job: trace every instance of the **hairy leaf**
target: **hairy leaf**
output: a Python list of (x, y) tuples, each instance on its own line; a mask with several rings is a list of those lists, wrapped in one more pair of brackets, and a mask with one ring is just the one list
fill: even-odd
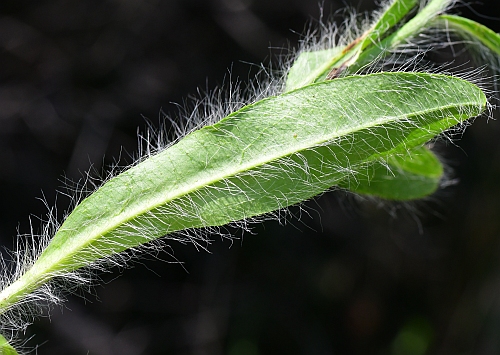
[(31, 269), (0, 294), (0, 312), (52, 277), (85, 266), (94, 261), (176, 231), (200, 227), (217, 226), (262, 215), (306, 200), (343, 181), (358, 178), (370, 165), (392, 156), (405, 155), (448, 128), (482, 112), (486, 104), (486, 97), (478, 87), (466, 81), (449, 76), (418, 73), (379, 73), (365, 76), (353, 76), (311, 85), (246, 106), (213, 125), (204, 127), (188, 135), (174, 145), (110, 180), (76, 207), (63, 224)]
[[(364, 33), (349, 44), (338, 51), (334, 51), (335, 54), (322, 63), (317, 62), (316, 69), (301, 81), (297, 80), (295, 88), (314, 82), (318, 82), (337, 77), (337, 73), (357, 62), (358, 58), (365, 49), (373, 46), (377, 47), (379, 43), (389, 31), (403, 19), (417, 4), (418, 0), (394, 0), (380, 15), (375, 23)], [(292, 86), (287, 86), (287, 90), (291, 90)], [(315, 54), (308, 54), (312, 56)], [(307, 81), (311, 79), (315, 80)]]
[(437, 18), (437, 22), (442, 24), (448, 28), (452, 28), (469, 38), (479, 41), (485, 46), (497, 54), (500, 54), (500, 35), (496, 33), (487, 27), (472, 20), (454, 15), (442, 15)]
[(352, 73), (356, 73), (365, 66), (369, 65), (375, 60), (389, 54), (391, 50), (406, 42), (426, 29), (427, 29), (437, 16), (441, 14), (454, 0), (430, 0), (423, 9), (420, 10), (415, 16), (389, 36), (385, 38), (377, 45), (371, 46), (358, 55), (357, 60), (350, 66), (348, 71)]

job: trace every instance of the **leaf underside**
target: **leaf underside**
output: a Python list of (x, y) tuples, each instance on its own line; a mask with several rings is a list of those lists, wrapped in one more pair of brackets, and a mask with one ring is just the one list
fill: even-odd
[(382, 73), (365, 76), (359, 76), (315, 84), (247, 106), (211, 126), (205, 127), (187, 136), (177, 144), (112, 179), (78, 206), (61, 227), (41, 259), (56, 249), (56, 255), (68, 255), (67, 251), (77, 251), (92, 245), (104, 243), (113, 251), (122, 250), (168, 233), (189, 228), (217, 226), (263, 214), (303, 201), (349, 178), (358, 179), (369, 165), (389, 155), (405, 154), (414, 147), (419, 147), (439, 133), (463, 120), (481, 113), (485, 106), (485, 96), (479, 88), (463, 80), (440, 75), (405, 73)]
[(213, 125), (204, 127), (188, 135), (174, 145), (110, 180), (94, 193), (79, 204), (67, 218), (33, 267), (11, 286), (3, 303), (13, 302), (17, 294), (25, 294), (25, 287), (34, 288), (51, 276), (77, 269), (98, 259), (139, 245), (169, 233), (190, 228), (217, 226), (262, 215), (306, 200), (340, 183), (352, 185), (368, 176), (373, 183), (377, 181), (367, 173), (375, 164), (399, 162), (398, 156), (404, 157), (444, 130), (482, 112), (486, 104), (485, 94), (476, 86), (458, 78), (441, 75), (410, 73), (379, 73), (365, 76), (354, 76), (314, 84), (246, 106)]

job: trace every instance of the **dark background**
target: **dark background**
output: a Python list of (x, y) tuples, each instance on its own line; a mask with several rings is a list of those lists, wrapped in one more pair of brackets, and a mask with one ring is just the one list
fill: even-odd
[[(479, 118), (454, 145), (439, 144), (438, 150), (460, 183), (440, 191), (428, 201), (403, 205), (360, 202), (342, 192), (329, 193), (307, 204), (311, 214), (282, 226), (275, 222), (264, 223), (232, 243), (215, 236), (209, 253), (173, 243), (155, 258), (151, 254), (133, 263), (133, 267), (101, 275), (103, 280), (90, 294), (82, 292), (83, 297), (71, 296), (63, 308), (54, 308), (48, 317), (39, 319), (23, 337), (29, 339), (25, 347), (39, 354), (89, 354), (93, 355), (176, 354), (500, 354), (500, 169), (499, 122)], [(319, 18), (318, 0), (155, 0), (9, 1), (0, 2), (0, 243), (10, 248), (18, 232), (29, 233), (29, 216), (43, 217), (47, 210), (40, 197), (44, 196), (49, 205), (58, 204), (59, 216), (70, 202), (62, 195), (56, 196), (66, 178), (77, 182), (91, 166), (99, 172), (121, 156), (124, 164), (137, 147), (136, 128), (144, 129), (147, 118), (157, 127), (163, 110), (175, 115), (175, 105), (198, 89), (212, 88), (235, 79), (245, 81), (257, 71), (250, 63), (268, 62), (297, 42), (308, 21)], [(460, 12), (499, 31), (500, 21), (476, 15), (500, 16), (495, 0), (459, 8)], [(323, 1), (327, 15), (344, 6), (341, 1)], [(373, 1), (352, 1), (360, 11), (374, 8)], [(172, 264), (171, 252), (184, 265)]]

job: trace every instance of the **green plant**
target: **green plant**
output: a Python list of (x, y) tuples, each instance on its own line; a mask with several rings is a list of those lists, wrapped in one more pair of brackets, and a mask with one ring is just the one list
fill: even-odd
[(226, 113), (216, 115), (215, 123), (191, 132), (170, 147), (150, 152), (134, 166), (108, 181), (93, 194), (78, 204), (47, 245), (35, 246), (33, 255), (19, 253), (19, 266), (15, 275), (5, 275), (0, 296), (1, 323), (6, 330), (19, 328), (19, 318), (11, 315), (16, 312), (24, 313), (22, 306), (37, 303), (39, 298), (50, 298), (52, 279), (64, 278), (82, 282), (85, 274), (80, 268), (99, 268), (103, 262), (120, 262), (121, 252), (138, 246), (170, 233), (197, 243), (202, 236), (190, 229), (215, 227), (230, 223), (246, 223), (273, 216), (273, 212), (301, 202), (336, 186), (362, 194), (397, 200), (408, 200), (427, 196), (437, 189), (443, 174), (442, 164), (424, 144), (451, 127), (463, 128), (467, 119), (481, 114), (487, 107), (486, 94), (476, 85), (454, 76), (421, 72), (388, 72), (387, 67), (400, 60), (393, 52), (405, 45), (404, 59), (419, 54), (418, 46), (409, 49), (406, 42), (422, 31), (441, 27), (443, 23), (452, 24), (460, 35), (474, 38), (493, 51), (498, 51), (498, 35), (458, 17), (441, 15), (451, 1), (430, 1), (417, 13), (418, 1), (391, 1), (366, 29), (361, 30), (351, 40), (331, 47), (318, 43), (305, 47), (292, 63), (285, 80), (274, 79), (243, 106), (229, 107)]

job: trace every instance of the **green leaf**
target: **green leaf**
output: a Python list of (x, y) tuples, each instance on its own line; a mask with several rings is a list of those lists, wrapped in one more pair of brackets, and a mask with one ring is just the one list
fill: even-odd
[(474, 21), (459, 16), (451, 15), (442, 15), (437, 17), (436, 22), (446, 28), (451, 28), (456, 30), (460, 33), (468, 38), (471, 38), (480, 41), (485, 46), (497, 54), (500, 54), (500, 35), (496, 33), (487, 27)]
[(297, 58), (288, 73), (286, 84), (286, 92), (291, 91), (315, 82), (317, 78), (331, 67), (331, 59), (333, 58), (342, 51), (344, 47), (334, 47), (334, 48), (309, 52), (302, 52)]
[(18, 355), (18, 353), (16, 351), (1, 334), (0, 337), (0, 355)]
[(286, 92), (299, 88), (312, 83), (326, 80), (328, 75), (335, 68), (347, 67), (356, 61), (361, 52), (367, 47), (371, 45), (376, 45), (390, 29), (396, 25), (409, 11), (417, 5), (418, 0), (395, 0), (385, 10), (371, 28), (360, 37), (347, 46), (340, 46), (329, 49), (301, 53), (296, 60), (289, 71), (286, 86)]
[(192, 228), (218, 226), (272, 212), (308, 199), (351, 177), (355, 179), (372, 164), (393, 155), (407, 154), (450, 127), (482, 112), (486, 105), (486, 96), (477, 86), (455, 77), (421, 73), (379, 73), (365, 76), (354, 76), (314, 84), (246, 106), (213, 125), (204, 127), (188, 135), (174, 145), (110, 180), (94, 193), (80, 203), (68, 217), (31, 269), (0, 294), (0, 314), (50, 278), (88, 265), (92, 262), (174, 232)]
[(380, 16), (373, 26), (362, 35), (351, 43), (338, 55), (332, 60), (328, 70), (321, 74), (316, 81), (320, 81), (328, 79), (332, 79), (338, 77), (340, 72), (354, 64), (357, 63), (358, 59), (367, 48), (378, 48), (386, 33), (399, 23), (409, 12), (413, 8), (417, 5), (418, 0), (395, 0), (385, 10)]
[(373, 61), (390, 53), (390, 50), (394, 49), (400, 45), (403, 44), (429, 27), (429, 26), (435, 19), (443, 11), (451, 4), (453, 0), (430, 0), (423, 9), (420, 10), (415, 16), (389, 36), (385, 38), (377, 45), (371, 46), (358, 55), (357, 59), (349, 68), (349, 72), (354, 73), (358, 72), (363, 67), (368, 65)]
[(365, 171), (357, 175), (356, 179), (351, 179), (345, 182), (340, 183), (339, 186), (360, 194), (369, 195), (391, 200), (409, 200), (421, 198), (428, 196), (438, 189), (443, 173), (443, 167), (438, 158), (431, 151), (424, 147), (411, 152), (411, 155), (397, 155), (391, 156), (388, 160), (368, 166)]
[(396, 0), (384, 11), (377, 21), (368, 32), (364, 38), (360, 49), (363, 50), (372, 44), (378, 45), (377, 44), (389, 30), (399, 23), (401, 19), (409, 13), (419, 2), (418, 0)]

